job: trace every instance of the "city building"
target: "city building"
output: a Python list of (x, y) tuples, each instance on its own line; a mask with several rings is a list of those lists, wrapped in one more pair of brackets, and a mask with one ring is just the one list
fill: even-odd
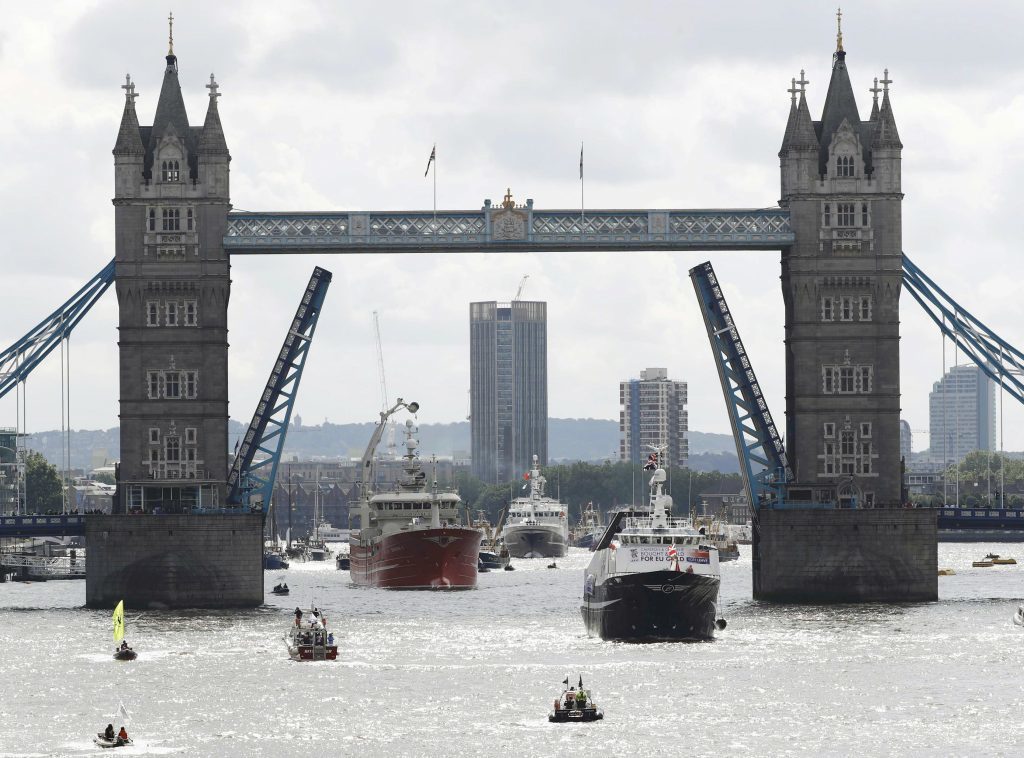
[(687, 383), (669, 380), (666, 368), (647, 368), (641, 372), (640, 378), (620, 382), (620, 459), (638, 463), (645, 461), (653, 447), (668, 446), (667, 460), (672, 466), (686, 467), (688, 463), (688, 444)]
[(909, 464), (912, 451), (912, 431), (909, 423), (904, 420), (900, 420), (900, 455), (902, 460)]
[(230, 285), (229, 261), (223, 245), (229, 208), (229, 155), (218, 111), (219, 87), (211, 74), (207, 110), (201, 126), (189, 122), (178, 77), (178, 64), (172, 48), (168, 51), (163, 79), (151, 126), (140, 126), (134, 82), (126, 80), (124, 109), (113, 153), (115, 166), (115, 250), (119, 315), (120, 434), (119, 501), (114, 508), (120, 511), (176, 513), (224, 505), (228, 459), (228, 364), (227, 313)]
[(492, 483), (508, 481), (529, 470), (533, 455), (538, 455), (541, 465), (546, 465), (548, 456), (547, 356), (546, 302), (516, 300), (509, 303), (475, 302), (470, 304), (471, 374), (471, 451), (473, 474), (482, 480)]
[(947, 465), (961, 461), (969, 453), (980, 450), (991, 451), (995, 449), (996, 435), (996, 403), (995, 382), (988, 378), (981, 369), (974, 365), (959, 365), (951, 368), (940, 381), (934, 383), (929, 397), (930, 443), (930, 457)]
[(797, 241), (782, 252), (782, 286), (785, 303), (786, 373), (786, 452), (796, 482), (834, 490), (834, 496), (842, 506), (899, 506), (903, 487), (899, 454), (900, 387), (899, 298), (902, 284), (901, 165), (902, 147), (890, 98), (888, 75), (875, 83), (870, 113), (862, 120), (839, 33), (820, 121), (811, 120), (803, 74), (791, 89), (791, 108), (780, 152), (782, 182), (780, 206), (788, 210)]

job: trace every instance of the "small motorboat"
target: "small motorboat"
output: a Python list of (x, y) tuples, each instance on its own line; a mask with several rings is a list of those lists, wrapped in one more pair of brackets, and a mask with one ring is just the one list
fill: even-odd
[(1017, 609), (1014, 615), (1013, 620), (1014, 624), (1020, 626), (1024, 626), (1024, 605), (1020, 605)]
[(507, 548), (503, 546), (499, 551), (481, 549), (479, 553), (479, 564), (486, 569), (502, 569), (507, 566), (510, 558)]
[(93, 741), (96, 745), (102, 748), (114, 748), (124, 746), (129, 746), (133, 744), (133, 740), (131, 738), (123, 739), (116, 736), (112, 739), (107, 739), (103, 733), (97, 733), (97, 734)]
[(557, 569), (557, 562), (553, 562), (547, 566), (547, 569)]
[(951, 576), (956, 575), (955, 569), (950, 568), (944, 568), (938, 570), (938, 576)]
[(290, 591), (286, 583), (285, 582), (281, 582), (276, 585), (271, 589), (272, 594), (279, 595), (288, 595)]
[(513, 567), (510, 563), (506, 565), (505, 565), (503, 570), (508, 571), (513, 571), (515, 570), (514, 565)]
[(986, 556), (984, 560), (991, 561), (993, 565), (1016, 565), (1017, 563), (1014, 558), (1004, 558), (997, 554), (991, 554), (991, 553)]
[(307, 621), (303, 623), (303, 613), (300, 608), (296, 608), (294, 623), (285, 635), (285, 642), (291, 659), (297, 661), (324, 661), (337, 659), (337, 647), (334, 641), (334, 634), (327, 631), (325, 617), (314, 607), (307, 616)]
[(350, 555), (346, 553), (341, 553), (339, 552), (336, 557), (335, 561), (337, 570), (350, 570)]
[(132, 661), (137, 658), (137, 654), (131, 647), (123, 646), (114, 651), (113, 658), (120, 661)]
[(590, 691), (583, 688), (581, 676), (578, 687), (568, 687), (568, 678), (563, 683), (565, 687), (560, 696), (554, 700), (553, 710), (548, 714), (548, 721), (555, 723), (578, 722), (589, 722), (603, 719), (603, 711), (598, 708)]

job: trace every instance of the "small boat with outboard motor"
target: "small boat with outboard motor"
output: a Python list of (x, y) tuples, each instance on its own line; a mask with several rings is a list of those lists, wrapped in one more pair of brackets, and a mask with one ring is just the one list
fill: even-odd
[(124, 617), (124, 601), (120, 600), (114, 610), (112, 618), (114, 639), (115, 643), (120, 643), (115, 649), (113, 656), (114, 660), (125, 661), (131, 661), (137, 659), (137, 654), (127, 643), (124, 639), (124, 630), (125, 626)]
[(282, 581), (275, 585), (271, 591), (273, 595), (283, 596), (288, 595), (290, 592), (289, 588), (286, 582)]
[(335, 559), (336, 565), (336, 569), (341, 570), (350, 570), (350, 554), (339, 551)]
[(334, 641), (334, 635), (327, 630), (327, 618), (315, 607), (304, 617), (303, 611), (297, 607), (292, 625), (285, 636), (285, 642), (291, 659), (297, 661), (312, 661), (337, 660), (337, 647)]
[(109, 723), (103, 732), (97, 733), (93, 740), (98, 747), (106, 749), (133, 745), (133, 741), (128, 734), (126, 727), (130, 722), (130, 714), (120, 700), (114, 716), (114, 721), (123, 724), (118, 731), (114, 730), (113, 723)]
[(603, 712), (597, 705), (590, 690), (583, 687), (582, 676), (580, 676), (578, 686), (570, 686), (568, 677), (563, 683), (563, 689), (561, 695), (555, 698), (552, 711), (549, 712), (548, 717), (549, 722), (557, 723), (578, 722), (589, 722), (602, 720), (604, 716)]

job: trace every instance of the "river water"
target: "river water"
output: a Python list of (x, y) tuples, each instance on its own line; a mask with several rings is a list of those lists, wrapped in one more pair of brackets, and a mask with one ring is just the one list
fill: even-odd
[[(265, 576), (267, 589), (283, 574), (293, 591), (289, 598), (268, 597), (263, 609), (239, 612), (127, 612), (128, 641), (141, 653), (134, 663), (113, 662), (110, 613), (86, 610), (83, 581), (0, 585), (0, 756), (97, 754), (90, 736), (107, 725), (120, 697), (130, 712), (135, 745), (115, 754), (405, 756), (619, 756), (667, 754), (730, 756), (794, 755), (1020, 755), (1024, 750), (1024, 632), (1011, 618), (1024, 592), (1024, 545), (940, 544), (939, 565), (956, 569), (957, 575), (939, 578), (940, 602), (897, 606), (775, 606), (752, 602), (749, 546), (739, 561), (723, 565), (722, 600), (729, 626), (713, 643), (632, 645), (587, 638), (578, 610), (588, 552), (575, 549), (551, 571), (544, 561), (515, 561), (516, 571), (481, 574), (478, 590), (458, 593), (393, 592), (355, 587), (331, 564), (304, 564)], [(296, 605), (324, 609), (339, 644), (339, 662), (296, 663), (289, 660), (282, 639)], [(581, 675), (606, 714), (603, 723), (550, 725), (545, 716), (563, 678)], [(991, 551), (1021, 559), (1021, 566), (972, 569), (970, 563)]]

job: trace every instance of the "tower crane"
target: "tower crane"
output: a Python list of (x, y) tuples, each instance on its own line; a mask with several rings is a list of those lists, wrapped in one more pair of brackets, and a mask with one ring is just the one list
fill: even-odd
[[(373, 315), (374, 329), (377, 353), (378, 369), (382, 400), (381, 410), (385, 412), (388, 408), (389, 395), (387, 390), (385, 369), (383, 357), (381, 337), (378, 312), (374, 310)], [(394, 459), (396, 444), (395, 442), (396, 430), (395, 422), (391, 420), (388, 431), (388, 455), (390, 459)]]
[(523, 276), (518, 287), (516, 294), (512, 302), (518, 302), (520, 299), (524, 288), (529, 277), (529, 274)]

